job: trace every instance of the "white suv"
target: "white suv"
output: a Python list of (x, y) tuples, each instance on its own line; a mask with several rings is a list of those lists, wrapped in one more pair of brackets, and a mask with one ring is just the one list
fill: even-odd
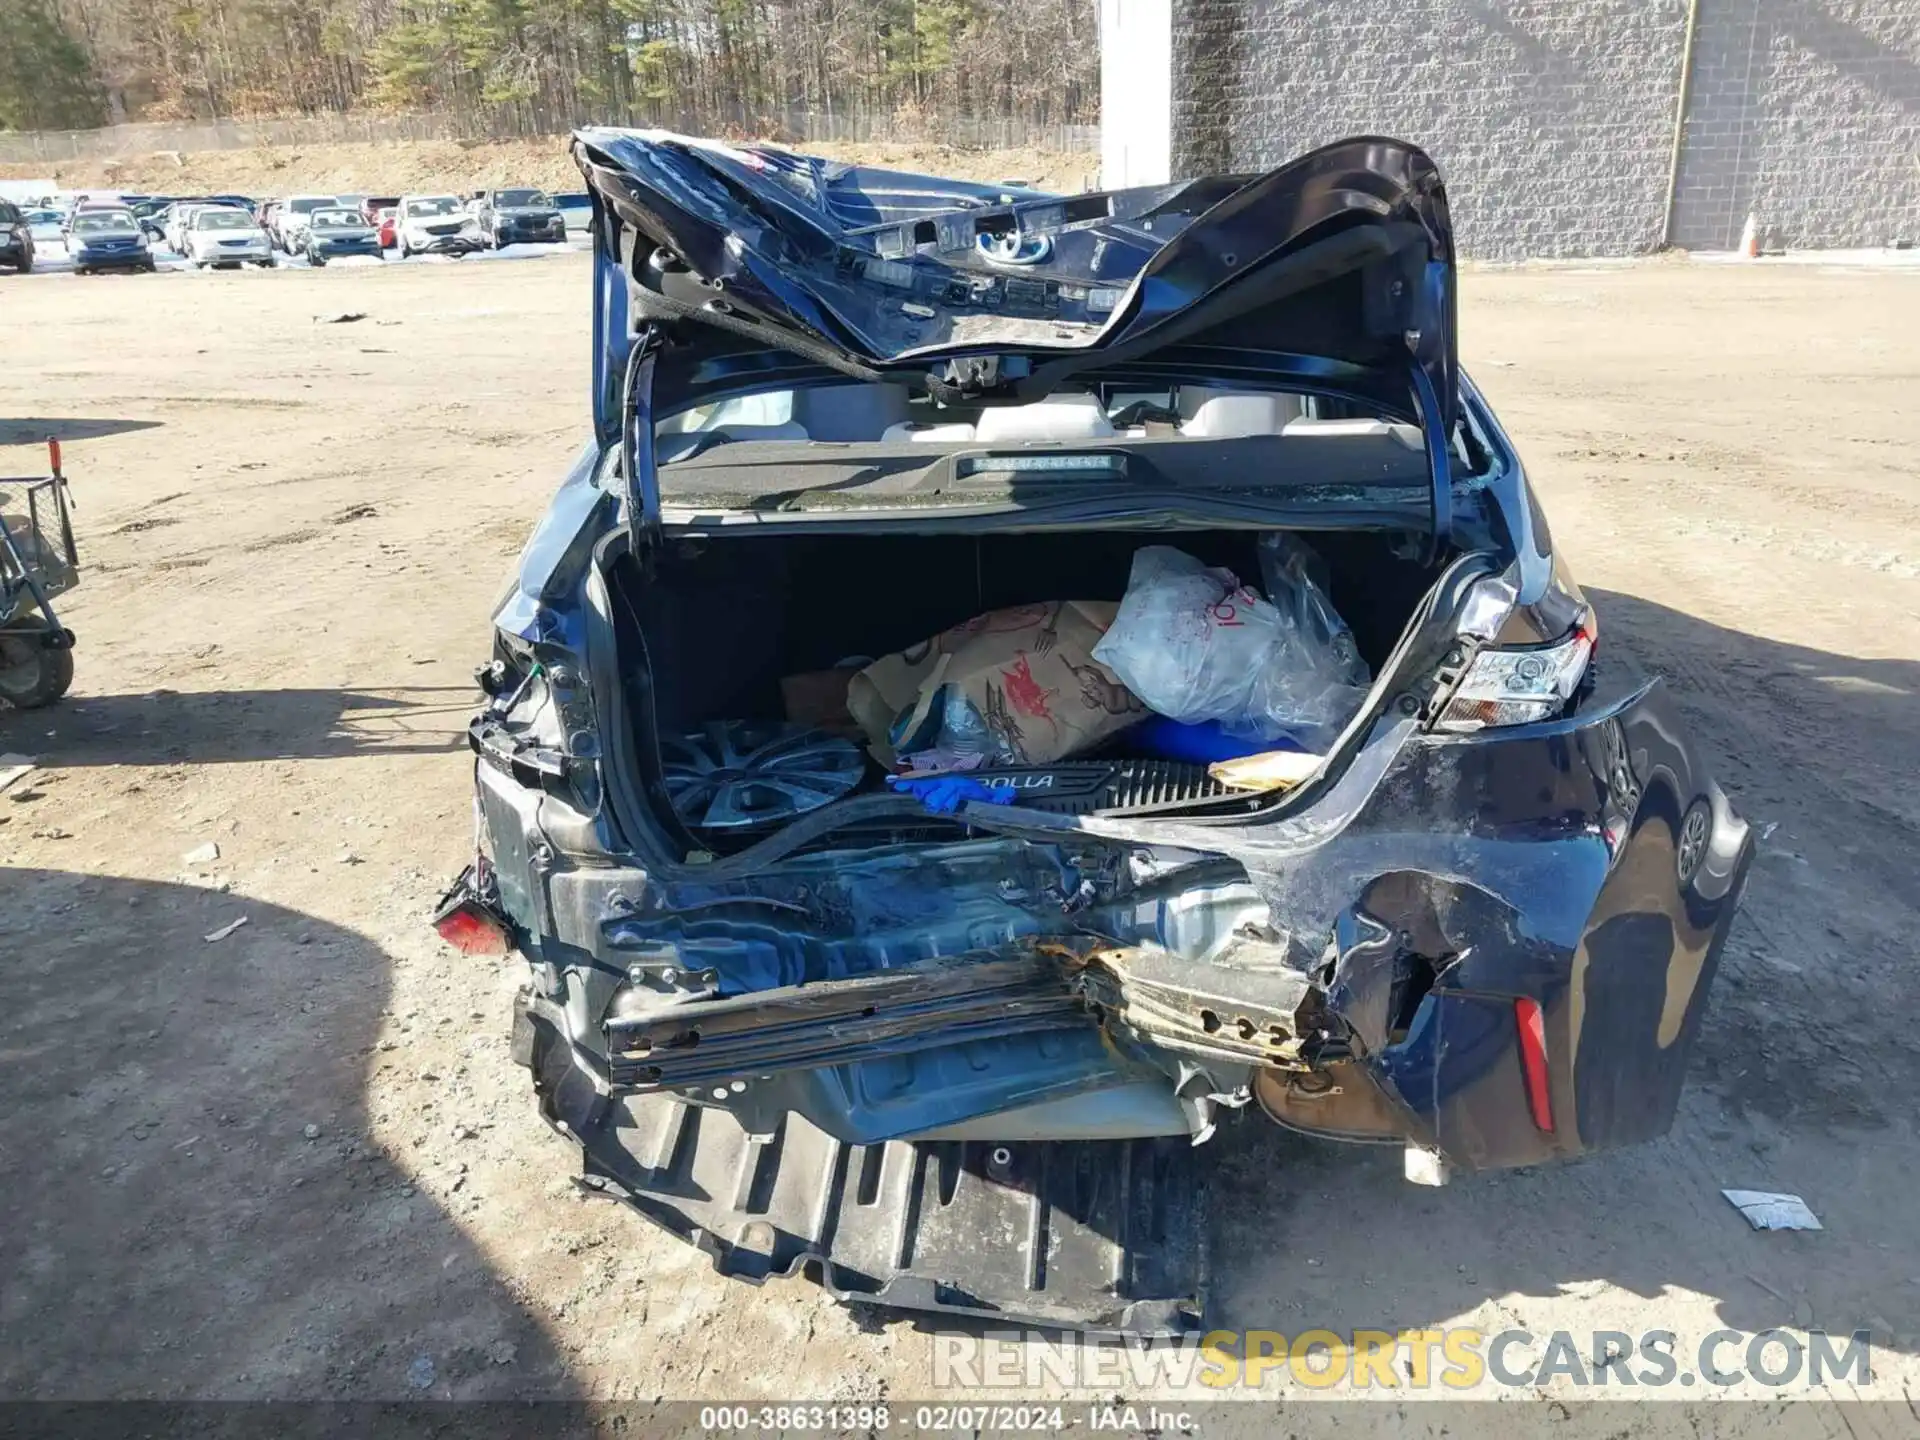
[(445, 254), (459, 256), (483, 249), (487, 242), (478, 222), (466, 209), (464, 200), (454, 195), (410, 195), (401, 197), (395, 226), (398, 247), (403, 257), (419, 254)]

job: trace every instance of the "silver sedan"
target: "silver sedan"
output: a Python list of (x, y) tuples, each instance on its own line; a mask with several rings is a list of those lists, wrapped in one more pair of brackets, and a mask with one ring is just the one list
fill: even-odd
[(274, 263), (271, 245), (265, 233), (248, 213), (237, 208), (205, 207), (193, 215), (183, 233), (185, 256), (194, 267), (256, 265), (270, 268)]

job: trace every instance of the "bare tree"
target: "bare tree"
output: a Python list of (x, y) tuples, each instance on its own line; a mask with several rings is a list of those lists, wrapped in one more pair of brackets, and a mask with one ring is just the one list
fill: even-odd
[[(41, 16), (71, 47), (66, 71), (46, 62), (43, 82), (23, 63), (13, 84), (41, 97), (0, 111), (0, 124), (21, 125), (34, 115), (169, 119), (351, 111), (364, 108), (449, 110), (471, 116), (480, 132), (550, 130), (590, 121), (662, 123), (738, 133), (778, 132), (792, 115), (880, 117), (889, 134), (921, 129), (934, 136), (960, 118), (1018, 119), (1041, 125), (1090, 121), (1097, 95), (1093, 0), (0, 0), (0, 30), (41, 35), (24, 17)], [(77, 108), (51, 105), (56, 91), (84, 97)]]

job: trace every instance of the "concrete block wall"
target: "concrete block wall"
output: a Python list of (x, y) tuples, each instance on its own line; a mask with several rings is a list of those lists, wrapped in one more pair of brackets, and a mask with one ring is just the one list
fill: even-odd
[[(1688, 15), (1688, 0), (1173, 0), (1171, 150), (1173, 174), (1265, 167), (1344, 134), (1385, 133), (1419, 142), (1436, 156), (1448, 180), (1463, 255), (1486, 258), (1646, 253), (1662, 243)], [(1768, 242), (1803, 248), (1920, 242), (1920, 0), (1700, 0), (1671, 242), (1699, 249), (1731, 249), (1750, 209), (1758, 208)]]
[(1727, 249), (1736, 245), (1749, 210), (1758, 214), (1766, 243), (1804, 249), (1920, 243), (1920, 0), (1702, 0), (1673, 242), (1686, 248)]

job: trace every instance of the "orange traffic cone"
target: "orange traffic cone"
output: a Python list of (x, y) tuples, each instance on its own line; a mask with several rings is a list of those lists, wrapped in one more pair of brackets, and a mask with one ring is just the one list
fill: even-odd
[(1758, 259), (1760, 254), (1759, 230), (1757, 212), (1750, 212), (1746, 219), (1740, 239), (1739, 252), (1745, 259)]

